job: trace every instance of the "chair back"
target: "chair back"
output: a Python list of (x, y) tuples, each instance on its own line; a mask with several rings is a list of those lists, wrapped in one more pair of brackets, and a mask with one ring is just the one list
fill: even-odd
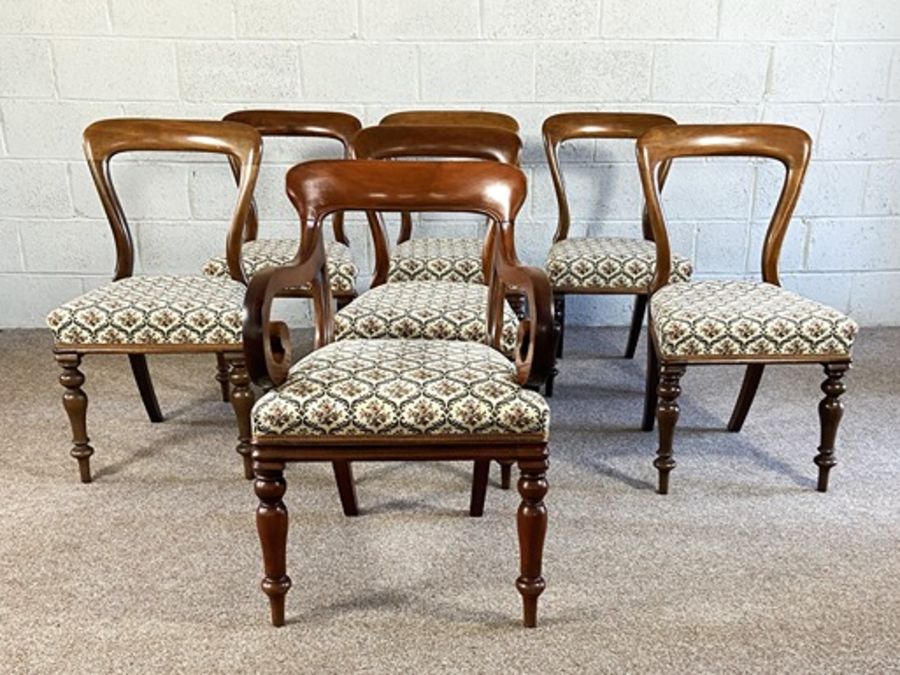
[[(222, 120), (242, 123), (252, 126), (264, 137), (269, 136), (304, 138), (326, 138), (336, 140), (341, 144), (344, 158), (348, 157), (351, 139), (362, 126), (361, 121), (354, 116), (343, 112), (321, 111), (253, 110), (231, 112), (224, 116)], [(254, 241), (258, 235), (258, 213), (255, 203), (253, 203), (245, 226), (244, 241)], [(349, 244), (344, 228), (343, 214), (334, 214), (333, 225), (335, 240), (344, 244)], [(236, 166), (232, 163), (232, 171), (237, 181), (239, 174)]]
[(501, 128), (518, 134), (520, 128), (516, 119), (508, 114), (490, 111), (454, 110), (411, 110), (391, 113), (381, 119), (380, 125), (401, 125), (408, 126), (412, 125), (469, 126), (484, 126)]
[(798, 199), (810, 157), (812, 142), (807, 132), (795, 127), (771, 124), (724, 124), (720, 125), (686, 125), (654, 128), (642, 135), (637, 144), (638, 164), (650, 222), (656, 242), (657, 258), (656, 273), (651, 285), (651, 293), (665, 285), (670, 275), (671, 254), (661, 202), (661, 168), (676, 158), (736, 156), (766, 158), (778, 161), (786, 168), (780, 195), (767, 229), (762, 252), (762, 276), (764, 281), (779, 285), (778, 264), (781, 247), (792, 215)]
[(240, 261), (243, 227), (251, 208), (253, 192), (257, 180), (262, 148), (261, 137), (253, 127), (233, 122), (217, 121), (129, 118), (99, 120), (86, 127), (83, 136), (84, 151), (94, 183), (113, 233), (117, 256), (114, 280), (132, 276), (134, 269), (134, 253), (133, 238), (110, 175), (110, 161), (114, 156), (128, 152), (150, 152), (163, 151), (219, 153), (227, 157), (237, 175), (238, 196), (231, 217), (226, 244), (226, 250), (229, 272), (232, 278), (246, 282)]
[[(559, 159), (559, 149), (562, 143), (571, 140), (596, 139), (637, 139), (648, 130), (657, 126), (671, 126), (677, 124), (675, 120), (665, 115), (637, 113), (571, 112), (557, 114), (547, 118), (542, 125), (542, 133), (545, 152), (553, 183), (558, 207), (558, 221), (553, 243), (567, 238), (571, 223), (570, 210)], [(642, 216), (643, 237), (652, 241), (652, 232), (645, 207)], [(668, 165), (662, 171), (661, 184), (664, 183)]]

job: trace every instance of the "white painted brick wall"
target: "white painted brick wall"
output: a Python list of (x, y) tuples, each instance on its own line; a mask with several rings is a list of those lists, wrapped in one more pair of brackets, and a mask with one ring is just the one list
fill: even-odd
[[(256, 106), (346, 110), (372, 124), (390, 111), (406, 108), (488, 108), (511, 113), (521, 121), (530, 194), (519, 221), (517, 245), (524, 260), (540, 264), (555, 230), (556, 207), (540, 144), (540, 124), (547, 115), (564, 110), (660, 111), (684, 122), (778, 121), (804, 127), (815, 140), (813, 165), (782, 253), (784, 285), (848, 311), (865, 324), (900, 323), (900, 4), (894, 0), (557, 0), (157, 0), (0, 0), (0, 327), (41, 325), (49, 308), (107, 280), (114, 264), (113, 242), (81, 155), (81, 131), (90, 120), (110, 116), (218, 117), (235, 108)], [(207, 256), (222, 251), (234, 186), (221, 158), (165, 156), (160, 164), (147, 155), (115, 161), (113, 171), (134, 231), (139, 271), (193, 273)], [(756, 275), (767, 214), (777, 196), (779, 172), (770, 162), (727, 160), (677, 162), (665, 195), (673, 248), (694, 258), (699, 276)], [(630, 143), (578, 142), (563, 147), (564, 170), (571, 195), (575, 234), (638, 235), (641, 202)], [(297, 230), (283, 187), (283, 172), (298, 156), (328, 157), (340, 151), (334, 143), (269, 140), (258, 195), (263, 234), (288, 237)], [(631, 306), (625, 299), (589, 298), (572, 301), (568, 316), (583, 323), (625, 323)], [(355, 217), (346, 226), (365, 280), (372, 256), (364, 223)], [(425, 217), (422, 232), (479, 230), (454, 218)]]

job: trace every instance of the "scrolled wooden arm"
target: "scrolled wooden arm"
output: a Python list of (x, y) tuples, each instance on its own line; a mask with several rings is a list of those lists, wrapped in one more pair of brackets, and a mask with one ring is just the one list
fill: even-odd
[(312, 230), (304, 230), (304, 237), (297, 260), (287, 266), (267, 268), (254, 275), (248, 287), (244, 302), (243, 335), (243, 346), (250, 376), (255, 383), (266, 388), (280, 385), (286, 380), (292, 361), (292, 352), (288, 327), (283, 322), (271, 320), (271, 303), (283, 290), (309, 286), (314, 305), (315, 331), (315, 348), (328, 344), (333, 338), (332, 298), (328, 278), (325, 253), (321, 233), (321, 224), (317, 224)]
[(524, 265), (517, 258), (514, 247), (513, 223), (509, 222), (500, 222), (495, 242), (493, 273), (490, 285), (490, 307), (488, 313), (488, 333), (495, 348), (499, 348), (503, 322), (503, 305), (508, 290), (526, 295), (528, 316), (520, 322), (515, 353), (515, 358), (518, 381), (522, 386), (540, 387), (551, 374), (555, 365), (556, 341), (552, 288), (546, 273), (541, 269)]

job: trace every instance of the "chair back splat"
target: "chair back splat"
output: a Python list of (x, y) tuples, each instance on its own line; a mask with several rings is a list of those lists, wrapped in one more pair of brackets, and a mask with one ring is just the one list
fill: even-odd
[(656, 243), (657, 257), (656, 274), (651, 285), (651, 293), (668, 284), (671, 254), (660, 197), (664, 173), (673, 159), (691, 157), (737, 156), (767, 158), (780, 162), (786, 169), (781, 192), (766, 232), (762, 253), (762, 280), (779, 286), (778, 264), (781, 248), (789, 223), (798, 199), (809, 161), (812, 143), (808, 134), (799, 128), (772, 124), (729, 124), (725, 125), (682, 125), (675, 128), (651, 129), (638, 140), (637, 149), (638, 162), (650, 223)]
[(243, 229), (251, 209), (253, 191), (257, 180), (262, 147), (260, 136), (252, 127), (232, 122), (122, 118), (102, 120), (93, 123), (84, 131), (84, 150), (94, 182), (113, 233), (117, 257), (114, 280), (130, 277), (134, 269), (134, 248), (131, 233), (110, 175), (110, 160), (118, 154), (136, 151), (151, 151), (206, 152), (226, 155), (237, 177), (238, 193), (228, 232), (226, 249), (229, 272), (233, 279), (245, 281), (240, 260)]

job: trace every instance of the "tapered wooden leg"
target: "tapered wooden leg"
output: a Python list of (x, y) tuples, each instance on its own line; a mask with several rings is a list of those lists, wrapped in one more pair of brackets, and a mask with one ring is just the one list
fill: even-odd
[(524, 626), (535, 627), (537, 623), (537, 608), (538, 598), (545, 588), (546, 582), (542, 575), (542, 556), (547, 523), (547, 510), (543, 501), (548, 489), (546, 474), (549, 462), (545, 459), (539, 460), (522, 460), (517, 463), (521, 473), (518, 483), (518, 489), (522, 499), (518, 511), (517, 524), (520, 554), (520, 575), (515, 584), (523, 599)]
[(680, 410), (677, 399), (681, 392), (680, 379), (685, 371), (685, 366), (673, 364), (663, 364), (660, 368), (660, 381), (657, 388), (659, 400), (657, 406), (657, 415), (659, 427), (659, 446), (654, 464), (658, 471), (659, 476), (658, 489), (659, 494), (667, 494), (669, 486), (669, 474), (676, 465), (673, 455), (673, 437)]
[(556, 325), (558, 329), (558, 335), (556, 347), (556, 356), (559, 360), (563, 357), (564, 345), (565, 315), (565, 302), (566, 298), (564, 294), (554, 294), (553, 298), (554, 306), (554, 316)]
[(739, 432), (741, 429), (757, 392), (764, 370), (764, 364), (751, 364), (747, 366), (741, 390), (729, 421), (727, 429), (732, 432)]
[(554, 390), (554, 386), (555, 378), (558, 374), (558, 367), (555, 365), (550, 374), (545, 381), (544, 394), (545, 398), (552, 398)]
[(634, 357), (637, 345), (639, 340), (647, 303), (648, 295), (636, 295), (635, 299), (629, 335), (625, 353), (625, 358), (630, 359)]
[(819, 451), (814, 460), (819, 468), (817, 486), (817, 491), (826, 492), (828, 487), (829, 471), (837, 463), (834, 451), (837, 431), (844, 411), (843, 403), (838, 399), (847, 389), (842, 379), (849, 368), (850, 363), (823, 364), (826, 377), (820, 388), (826, 396), (820, 401), (818, 408), (821, 428)]
[(59, 353), (55, 355), (57, 362), (63, 370), (59, 377), (59, 381), (65, 389), (63, 396), (63, 404), (71, 425), (73, 440), (73, 446), (70, 452), (71, 456), (77, 459), (81, 483), (91, 483), (90, 458), (94, 452), (86, 431), (86, 415), (88, 403), (87, 396), (81, 387), (85, 380), (84, 374), (79, 370), (82, 358), (80, 354), (70, 353)]
[(648, 432), (653, 430), (656, 417), (657, 395), (657, 389), (659, 381), (659, 363), (652, 337), (648, 334), (647, 357), (647, 370), (646, 374), (644, 408), (641, 429)]
[(490, 468), (490, 460), (475, 460), (474, 464), (469, 513), (471, 517), (481, 517), (483, 514)]
[(332, 461), (333, 470), (342, 506), (343, 512), (346, 516), (357, 516), (359, 512), (351, 466), (350, 462), (346, 461)]
[(143, 354), (129, 354), (128, 356), (134, 378), (138, 387), (143, 404), (151, 422), (158, 423), (163, 421), (163, 416), (160, 409), (148, 367), (146, 356)]
[(511, 471), (513, 463), (513, 460), (497, 460), (501, 468), (501, 482), (500, 487), (504, 490), (509, 490), (511, 483)]
[(215, 378), (220, 385), (222, 400), (224, 402), (230, 402), (229, 381), (229, 367), (226, 359), (223, 353), (216, 353), (217, 366), (217, 370)]
[(255, 492), (259, 500), (256, 515), (257, 528), (262, 550), (265, 574), (261, 583), (262, 590), (269, 598), (271, 613), (271, 621), (274, 626), (283, 626), (285, 622), (285, 596), (291, 586), (291, 581), (286, 572), (286, 549), (288, 525), (288, 512), (282, 500), (286, 490), (286, 483), (283, 476), (283, 464), (273, 463), (257, 464), (255, 469), (256, 477), (254, 484)]
[(229, 353), (225, 358), (230, 367), (229, 378), (231, 389), (231, 400), (237, 421), (238, 429), (238, 443), (235, 450), (242, 456), (244, 477), (249, 480), (254, 477), (251, 456), (251, 412), (255, 399), (254, 394), (250, 386), (250, 381), (243, 353)]

